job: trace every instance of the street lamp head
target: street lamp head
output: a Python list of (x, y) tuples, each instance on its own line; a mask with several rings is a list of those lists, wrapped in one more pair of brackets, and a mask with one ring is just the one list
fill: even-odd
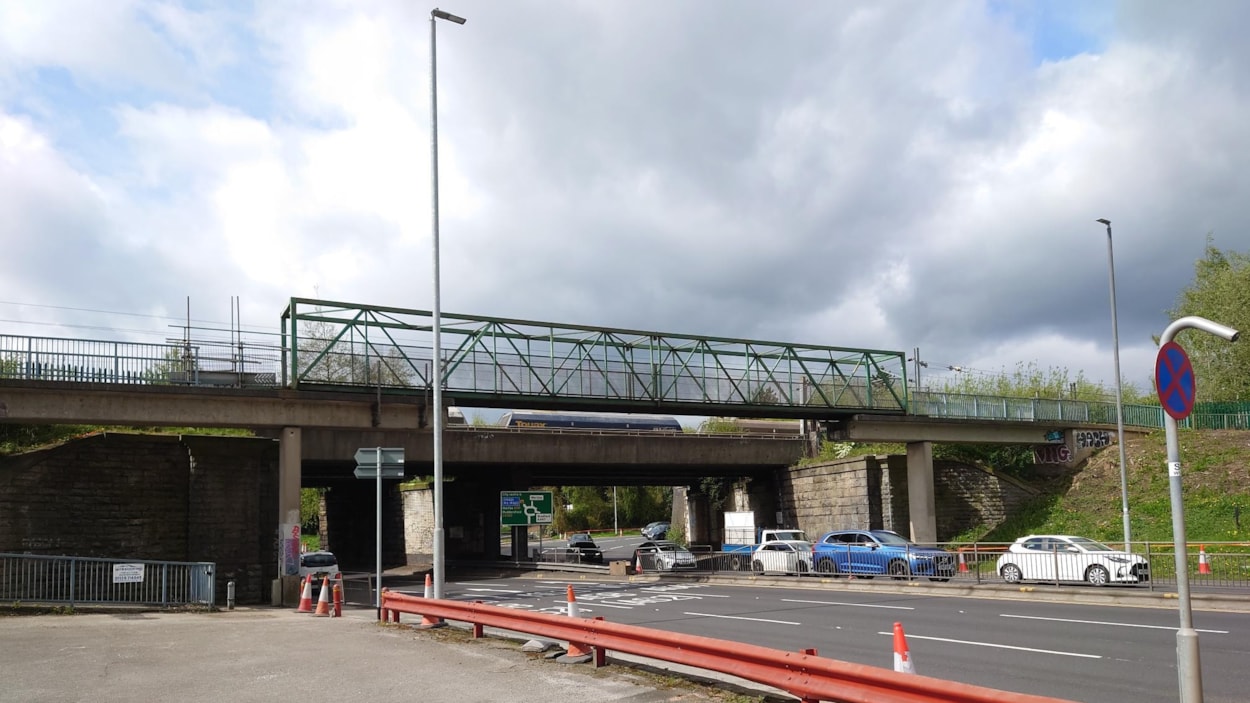
[(431, 12), (431, 17), (450, 21), (462, 25), (466, 23), (466, 19), (435, 8)]
[(1110, 220), (1104, 218), (1100, 218), (1095, 221), (1102, 224), (1103, 224), (1109, 227), (1111, 223)]

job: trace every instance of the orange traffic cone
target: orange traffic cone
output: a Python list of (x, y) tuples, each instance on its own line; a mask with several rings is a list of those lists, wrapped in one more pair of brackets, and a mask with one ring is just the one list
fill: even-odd
[(1210, 574), (1212, 573), (1205, 550), (1205, 545), (1200, 545), (1199, 560), (1199, 574)]
[(893, 630), (894, 654), (894, 671), (898, 672), (915, 674), (916, 672), (913, 662), (910, 655), (903, 628), (900, 622), (895, 622)]
[[(423, 614), (420, 622), (417, 628), (424, 629), (430, 629), (439, 627), (443, 627), (446, 623), (440, 617), (436, 617)], [(427, 572), (425, 582), (424, 597), (428, 599), (433, 599), (433, 592), (432, 575)]]
[(312, 576), (310, 573), (304, 581), (301, 598), (296, 612), (305, 612), (309, 613), (313, 612), (312, 597)]
[(321, 587), (317, 605), (314, 615), (318, 617), (326, 617), (330, 615), (330, 601), (331, 589), (328, 576), (325, 576)]
[[(572, 658), (588, 657), (593, 655), (593, 651), (591, 647), (584, 643), (575, 642), (570, 640), (568, 646), (566, 656)], [(567, 612), (569, 617), (580, 617), (577, 604), (576, 599), (572, 585), (567, 585)]]
[(969, 570), (966, 564), (964, 554), (961, 549), (958, 553), (959, 573), (967, 573)]
[(644, 572), (642, 564), (641, 554), (636, 554), (635, 574), (641, 574)]

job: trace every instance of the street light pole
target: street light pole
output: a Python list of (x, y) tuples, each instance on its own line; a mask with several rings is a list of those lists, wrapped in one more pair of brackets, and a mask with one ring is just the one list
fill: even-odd
[(433, 598), (442, 598), (445, 579), (444, 533), (443, 516), (443, 457), (442, 448), (443, 422), (442, 393), (443, 378), (441, 352), (439, 223), (437, 99), (436, 19), (443, 19), (458, 24), (465, 24), (465, 19), (435, 8), (431, 11), (430, 24), (430, 74), (432, 197), (431, 205), (432, 221), (433, 288), (433, 364), (432, 369), (434, 432), (433, 450), (434, 474), (434, 526), (432, 538), (433, 580)]
[(1107, 234), (1110, 289), (1111, 318), (1112, 322), (1117, 424), (1122, 504), (1123, 533), (1126, 553), (1130, 548), (1131, 534), (1128, 499), (1122, 401), (1122, 384), (1120, 366), (1116, 293), (1111, 223), (1108, 219), (1100, 218), (1097, 222), (1105, 225)]

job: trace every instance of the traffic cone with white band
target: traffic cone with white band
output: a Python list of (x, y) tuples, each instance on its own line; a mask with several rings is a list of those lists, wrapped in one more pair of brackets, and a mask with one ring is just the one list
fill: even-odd
[[(446, 626), (442, 618), (428, 615), (422, 613), (422, 618), (417, 627), (421, 629), (429, 629)], [(428, 599), (433, 599), (433, 587), (431, 574), (427, 573), (425, 582), (424, 597)]]
[(894, 671), (904, 673), (916, 674), (913, 660), (910, 655), (903, 628), (900, 622), (895, 622), (893, 629), (894, 655)]
[[(593, 655), (593, 649), (587, 644), (575, 642), (570, 640), (568, 646), (567, 652), (565, 656), (571, 658), (578, 658), (589, 657)], [(574, 591), (571, 584), (567, 586), (567, 612), (569, 617), (580, 617), (579, 611)]]
[(303, 584), (301, 598), (296, 612), (304, 612), (309, 613), (313, 612), (312, 597), (312, 576), (310, 573), (305, 579)]
[(1200, 545), (1199, 560), (1199, 574), (1206, 574), (1208, 575), (1212, 573), (1205, 550), (1205, 545)]
[(314, 616), (321, 617), (326, 617), (330, 616), (330, 606), (331, 588), (328, 577), (324, 577), (322, 586), (320, 590), (318, 601)]
[(961, 549), (958, 553), (959, 573), (967, 573), (969, 570), (966, 564), (964, 554)]

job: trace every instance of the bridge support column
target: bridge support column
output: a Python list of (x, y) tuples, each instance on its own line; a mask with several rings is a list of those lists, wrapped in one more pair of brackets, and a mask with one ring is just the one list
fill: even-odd
[(271, 602), (275, 605), (293, 605), (299, 600), (299, 557), (300, 551), (301, 427), (287, 427), (282, 429), (279, 439), (278, 508), (279, 523), (277, 527), (279, 548), (278, 578), (274, 581), (271, 593)]
[(935, 506), (934, 472), (932, 454), (932, 442), (907, 442), (907, 471), (910, 538), (915, 542), (922, 544), (934, 544), (937, 540)]

